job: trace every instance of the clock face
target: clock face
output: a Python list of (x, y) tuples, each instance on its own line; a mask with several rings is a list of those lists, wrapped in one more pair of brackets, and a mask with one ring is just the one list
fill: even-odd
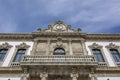
[(62, 25), (58, 25), (57, 24), (56, 29), (60, 29), (59, 30), (63, 28), (63, 26)]

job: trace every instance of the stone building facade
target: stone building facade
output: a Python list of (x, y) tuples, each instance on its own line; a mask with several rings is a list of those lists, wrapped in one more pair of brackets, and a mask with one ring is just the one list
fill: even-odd
[(71, 29), (71, 26), (61, 21), (58, 21), (48, 26), (48, 29), (43, 30), (39, 28), (36, 32), (30, 33), (0, 33), (0, 80), (120, 80), (120, 34), (88, 34), (83, 32), (79, 29), (75, 30)]

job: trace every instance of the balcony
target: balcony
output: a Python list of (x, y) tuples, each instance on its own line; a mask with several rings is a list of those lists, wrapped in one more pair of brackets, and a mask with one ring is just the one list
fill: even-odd
[(81, 66), (87, 66), (85, 65), (89, 66), (87, 65), (92, 66), (93, 66), (97, 65), (97, 61), (96, 63), (95, 60), (93, 56), (83, 55), (52, 55), (48, 56), (46, 55), (42, 55), (30, 56), (26, 55), (25, 57), (24, 55), (23, 61), (19, 64), (22, 66), (42, 66), (40, 65), (46, 66), (44, 65), (51, 66), (59, 65), (64, 66), (76, 66), (74, 65)]

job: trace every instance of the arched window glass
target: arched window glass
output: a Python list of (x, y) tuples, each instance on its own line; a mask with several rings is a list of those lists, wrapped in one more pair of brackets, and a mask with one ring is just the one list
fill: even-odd
[(65, 55), (65, 50), (62, 48), (56, 48), (54, 51), (54, 55)]
[(2, 62), (8, 50), (9, 49), (0, 49), (0, 62)]
[(105, 61), (101, 52), (99, 49), (93, 49), (92, 48), (93, 54), (95, 58), (98, 62), (105, 62)]
[(13, 62), (20, 62), (22, 60), (24, 53), (25, 55), (26, 49), (18, 49), (18, 50), (14, 59)]
[(120, 55), (117, 49), (110, 49), (110, 51), (115, 61), (116, 62), (120, 62)]

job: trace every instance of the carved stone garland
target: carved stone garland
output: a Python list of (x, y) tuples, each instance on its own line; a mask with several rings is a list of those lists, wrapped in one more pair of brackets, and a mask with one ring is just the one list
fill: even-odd
[(12, 45), (8, 45), (10, 44), (6, 42), (4, 43), (1, 45), (0, 44), (0, 49), (8, 49), (12, 47)]
[(111, 49), (118, 49), (120, 47), (112, 43), (111, 43), (107, 46), (106, 47), (106, 48)]
[(23, 43), (21, 44), (16, 46), (16, 48), (21, 49), (26, 49), (30, 47), (30, 46), (25, 43)]
[(90, 46), (88, 46), (92, 49), (101, 49), (102, 47), (102, 46), (95, 43), (94, 43)]

